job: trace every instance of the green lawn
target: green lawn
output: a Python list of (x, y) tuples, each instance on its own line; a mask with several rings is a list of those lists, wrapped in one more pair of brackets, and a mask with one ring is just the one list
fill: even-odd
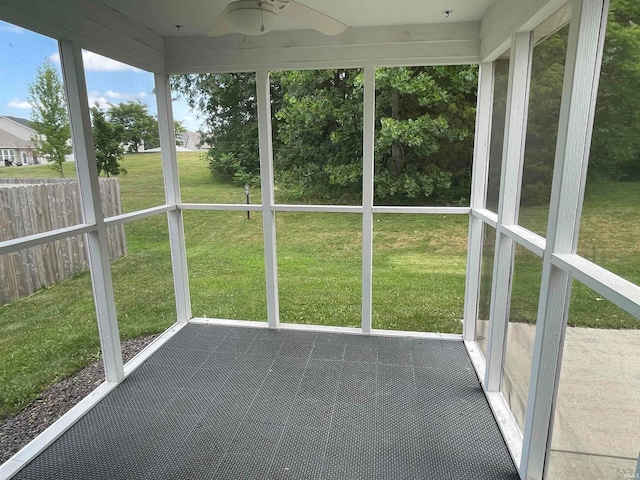
[[(378, 328), (427, 331), (460, 332), (463, 305), (468, 221), (465, 215), (381, 215), (374, 216), (374, 326)], [(99, 355), (99, 344), (89, 276), (86, 272), (0, 309), (0, 417), (16, 411), (35, 399), (46, 386), (69, 375)], [(356, 214), (279, 213), (276, 217), (281, 320), (285, 322), (348, 326), (360, 325), (361, 272), (361, 217)], [(218, 212), (186, 211), (185, 229), (193, 312), (195, 316), (260, 320), (266, 320), (266, 308), (261, 214), (253, 212), (249, 221), (244, 212)], [(174, 322), (175, 312), (166, 217), (162, 215), (125, 225), (129, 254), (111, 265), (121, 337), (128, 338), (161, 331)], [(637, 239), (640, 235), (638, 183), (621, 183), (587, 188), (580, 252), (629, 279), (640, 284), (640, 260)], [(128, 155), (124, 161), (129, 174), (120, 178), (123, 208), (126, 213), (164, 203), (164, 195), (159, 156), (155, 154)], [(244, 203), (243, 189), (215, 181), (197, 153), (179, 153), (179, 164), (183, 202)], [(610, 328), (638, 328), (640, 324), (583, 286), (575, 284), (570, 323), (577, 325)], [(541, 260), (525, 253), (518, 253), (515, 272), (512, 320), (535, 322)], [(29, 167), (0, 168), (0, 176), (45, 177), (57, 176), (48, 166)], [(259, 189), (251, 190), (251, 203), (260, 203)], [(74, 164), (64, 164), (66, 175), (74, 176)], [(547, 213), (532, 210), (523, 214), (541, 218)]]

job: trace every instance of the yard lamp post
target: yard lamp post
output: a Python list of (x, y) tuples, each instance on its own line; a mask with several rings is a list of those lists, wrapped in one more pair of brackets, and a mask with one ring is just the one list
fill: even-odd
[[(244, 189), (244, 191), (246, 199), (246, 204), (248, 205), (250, 204), (249, 189), (249, 184), (245, 184)], [(249, 221), (250, 217), (250, 210), (247, 210), (247, 218)]]

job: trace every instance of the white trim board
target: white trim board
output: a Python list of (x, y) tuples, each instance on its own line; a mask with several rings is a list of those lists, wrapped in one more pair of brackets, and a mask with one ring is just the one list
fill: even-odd
[(6, 241), (0, 242), (0, 256), (9, 253), (55, 241), (82, 234), (93, 232), (97, 229), (97, 225), (85, 223), (41, 233), (18, 238)]
[(418, 25), (400, 25), (373, 27), (352, 27), (337, 36), (326, 36), (314, 31), (305, 30), (275, 31), (259, 38), (234, 34), (213, 38), (203, 36), (165, 37), (165, 52), (166, 72), (170, 74), (255, 71), (261, 69), (276, 70), (299, 69), (352, 68), (368, 66), (411, 66), (478, 63), (480, 48), (480, 22), (462, 22), (457, 23)]
[[(367, 335), (361, 328), (303, 324), (283, 323), (279, 323), (277, 329), (293, 331), (301, 331), (321, 333), (335, 333), (344, 334)], [(462, 334), (450, 334), (434, 332), (417, 332), (394, 330), (372, 329), (370, 334), (371, 336), (392, 337), (404, 337), (462, 341)], [(227, 319), (197, 317), (193, 317), (189, 323), (256, 328), (268, 328), (267, 322), (263, 321), (254, 321)]]
[(161, 206), (153, 207), (146, 209), (118, 215), (110, 217), (106, 217), (104, 220), (106, 226), (110, 226), (128, 223), (157, 215), (175, 210), (177, 206), (171, 205), (163, 205)]

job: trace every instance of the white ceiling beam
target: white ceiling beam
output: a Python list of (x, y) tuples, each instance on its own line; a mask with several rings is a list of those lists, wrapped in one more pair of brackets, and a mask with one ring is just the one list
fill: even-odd
[(479, 44), (480, 22), (463, 23), (401, 26), (348, 28), (343, 34), (332, 37), (308, 30), (271, 32), (264, 36), (250, 37), (234, 34), (216, 38), (202, 36), (180, 37), (165, 37), (165, 64), (167, 73), (194, 73), (251, 71), (263, 68), (274, 69), (305, 69), (351, 67), (370, 65), (384, 66), (442, 64), (464, 64), (477, 63), (479, 58)]
[(164, 40), (159, 34), (100, 2), (89, 2), (78, 0), (59, 1), (35, 0), (1, 0), (0, 5), (0, 19), (38, 33), (55, 39), (72, 41), (82, 48), (136, 67), (145, 70), (160, 73), (164, 72)]
[(567, 3), (568, 0), (496, 0), (486, 11), (481, 21), (480, 38), (481, 36), (480, 57), (482, 62), (493, 61), (507, 50), (510, 46), (511, 38), (514, 33), (530, 31)]

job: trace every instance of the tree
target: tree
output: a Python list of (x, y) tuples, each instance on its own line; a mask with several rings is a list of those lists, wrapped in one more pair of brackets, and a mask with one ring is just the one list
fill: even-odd
[(106, 119), (105, 114), (97, 102), (91, 109), (91, 117), (94, 140), (94, 145), (96, 158), (98, 169), (98, 174), (104, 172), (108, 178), (112, 175), (126, 174), (126, 170), (120, 164), (124, 155), (124, 151), (121, 145), (121, 139), (123, 135), (123, 126), (110, 122)]
[(148, 106), (144, 103), (140, 101), (129, 101), (114, 105), (110, 105), (108, 112), (109, 120), (113, 123), (121, 126), (123, 133), (121, 142), (128, 145), (129, 151), (138, 152), (140, 146), (144, 144), (145, 149), (154, 148), (159, 147), (159, 138), (158, 123), (156, 118), (148, 112)]
[(211, 172), (216, 176), (242, 184), (250, 183), (255, 184), (259, 183), (259, 156), (255, 73), (234, 73), (230, 74), (199, 74), (172, 76), (172, 88), (187, 100), (192, 108), (205, 113), (202, 142), (211, 145), (207, 155)]
[(183, 134), (187, 131), (183, 124), (183, 122), (181, 121), (174, 120), (175, 144), (179, 146), (184, 146), (181, 137), (182, 133)]
[[(429, 196), (437, 202), (458, 202), (461, 197), (468, 197), (473, 138), (477, 69), (473, 66), (393, 69), (379, 69), (377, 73), (378, 89), (378, 115), (376, 142), (376, 197), (387, 202), (418, 202)], [(273, 72), (271, 76), (271, 95), (273, 116), (273, 146), (276, 182), (302, 197), (320, 197), (329, 201), (340, 196), (359, 197), (362, 183), (362, 120), (363, 78), (360, 70), (336, 70)], [(207, 142), (213, 146), (209, 153), (211, 169), (215, 175), (243, 184), (258, 179), (259, 161), (254, 74), (206, 74), (174, 77), (173, 88), (188, 99), (191, 107), (204, 113), (209, 132)]]
[(430, 203), (467, 203), (469, 197), (473, 147), (476, 96), (477, 92), (477, 68), (473, 66), (436, 66), (422, 67), (379, 68), (376, 72), (376, 106), (378, 122), (376, 126), (376, 198), (387, 203), (424, 203), (428, 198)]
[(29, 102), (32, 107), (31, 120), (33, 126), (37, 133), (32, 139), (40, 156), (45, 156), (53, 163), (52, 167), (59, 171), (61, 177), (65, 176), (61, 165), (72, 151), (70, 140), (70, 127), (62, 82), (50, 61), (46, 60), (38, 70), (35, 82), (29, 85)]
[(610, 5), (604, 49), (601, 74), (596, 108), (589, 174), (617, 178), (640, 178), (640, 94), (640, 16), (640, 2), (633, 0), (613, 0)]

